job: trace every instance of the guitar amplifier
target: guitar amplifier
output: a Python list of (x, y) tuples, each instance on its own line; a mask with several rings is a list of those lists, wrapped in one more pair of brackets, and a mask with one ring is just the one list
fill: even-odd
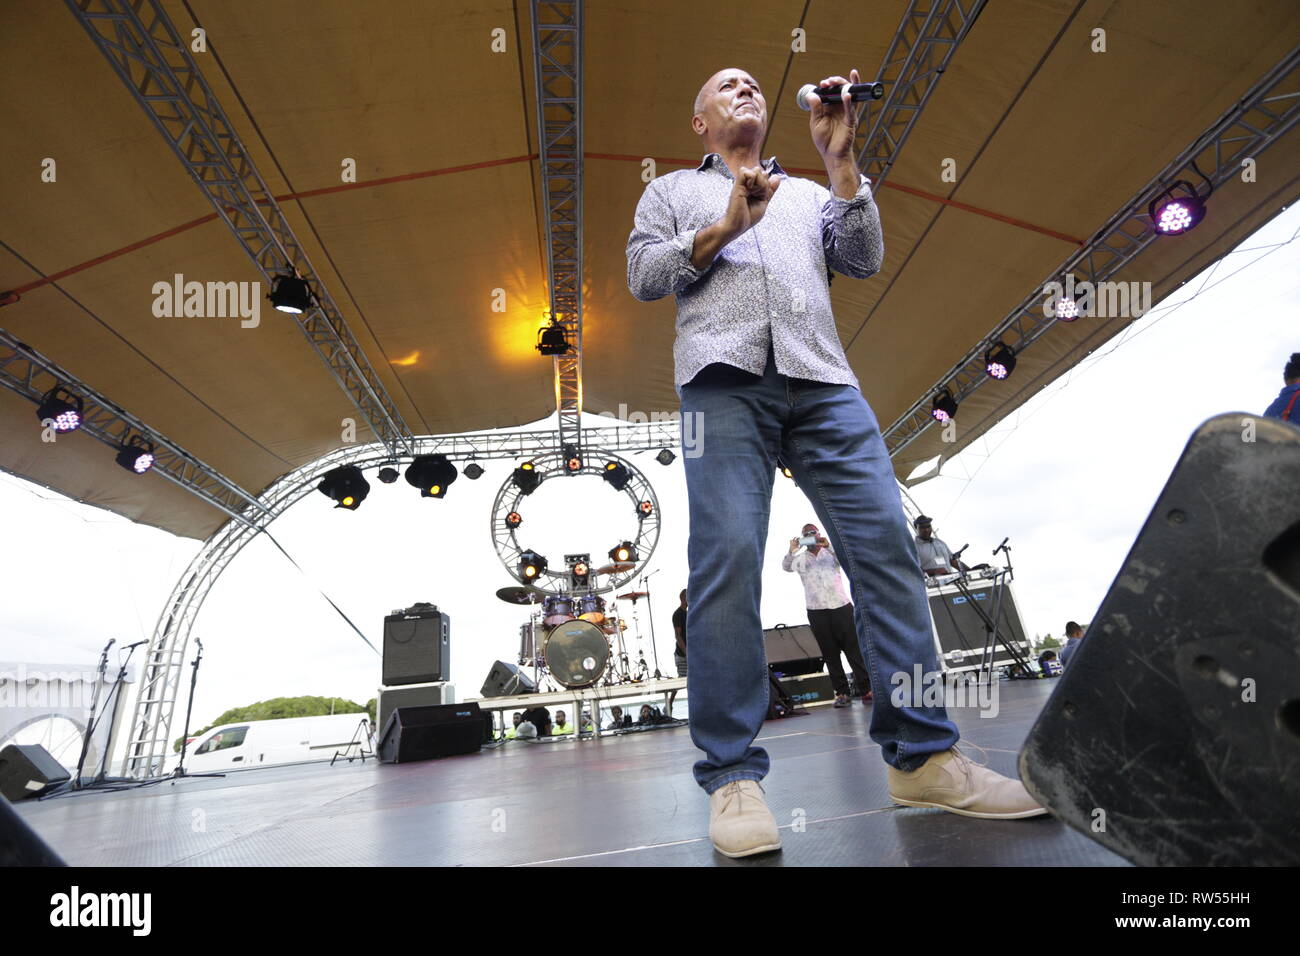
[(384, 619), (382, 677), (381, 683), (385, 686), (448, 681), (450, 674), (449, 651), (449, 616), (432, 604), (418, 603), (409, 608), (395, 611)]
[(822, 671), (824, 664), (820, 649), (809, 624), (790, 626), (780, 624), (764, 630), (764, 645), (770, 670), (785, 676), (791, 676)]

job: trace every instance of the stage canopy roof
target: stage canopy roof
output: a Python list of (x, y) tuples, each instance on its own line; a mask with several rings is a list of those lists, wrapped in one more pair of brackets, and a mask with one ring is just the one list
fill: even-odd
[[(416, 433), (438, 434), (526, 424), (555, 410), (552, 364), (532, 349), (548, 298), (528, 2), (168, 0), (162, 5), (183, 35), (201, 25), (209, 43), (201, 68), (404, 419)], [(882, 425), (895, 421), (1156, 174), (1286, 55), (1300, 33), (1300, 6), (1289, 0), (1252, 3), (1073, 0), (997, 0), (982, 9), (878, 194), (887, 250), (883, 271), (866, 282), (837, 277), (831, 293), (847, 354)], [(342, 421), (357, 412), (299, 330), (265, 303), (258, 328), (242, 328), (238, 319), (155, 317), (155, 282), (258, 280), (251, 262), (64, 3), (10, 4), (0, 36), (5, 115), (0, 161), (4, 216), (0, 290), (32, 287), (0, 312), (2, 327), (251, 492), (340, 446)], [(873, 77), (907, 6), (902, 0), (760, 2), (739, 7), (677, 0), (599, 0), (584, 9), (584, 409), (673, 410), (673, 302), (637, 303), (627, 291), (624, 249), (648, 156), (661, 173), (699, 163), (701, 148), (689, 125), (692, 100), (704, 79), (721, 67), (743, 67), (765, 87), (772, 122), (763, 155), (776, 155), (788, 171), (824, 180), (794, 89), (853, 67)], [(30, 400), (0, 388), (0, 468), (180, 536), (206, 537), (227, 517), (169, 481), (126, 474), (103, 445), (82, 435), (43, 445)], [(1116, 279), (1152, 282), (1156, 302), (1259, 227), (1295, 197), (1300, 176), (1300, 131), (1293, 129), (1260, 158), (1256, 183), (1230, 182), (1215, 192), (1206, 221), (1185, 236), (1161, 240)], [(929, 456), (954, 453), (1125, 326), (1127, 320), (1080, 321), (1025, 350), (1013, 380), (982, 389), (963, 405), (958, 442), (942, 446), (932, 428), (895, 458), (900, 478)], [(806, 53), (790, 49), (794, 29), (806, 30)], [(356, 183), (341, 182), (344, 161), (355, 160)], [(57, 161), (57, 181), (42, 181), (45, 159)], [(1093, 51), (1095, 29), (1105, 30), (1105, 52)], [(956, 182), (942, 178), (946, 158), (955, 161)]]

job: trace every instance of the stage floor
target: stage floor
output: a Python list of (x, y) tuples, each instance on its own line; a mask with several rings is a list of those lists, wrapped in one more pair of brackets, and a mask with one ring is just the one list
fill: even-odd
[[(222, 779), (193, 778), (125, 792), (91, 793), (16, 804), (21, 816), (73, 866), (416, 866), (420, 865), (783, 866), (889, 865), (1125, 866), (1125, 861), (1051, 817), (1014, 821), (975, 820), (939, 811), (896, 807), (888, 799), (884, 764), (867, 733), (870, 709), (856, 702), (852, 709), (810, 708), (807, 716), (767, 722), (759, 739), (772, 757), (772, 772), (763, 785), (782, 832), (783, 852), (735, 862), (716, 853), (707, 839), (708, 800), (690, 776), (697, 754), (687, 726), (592, 740), (537, 743), (513, 742), (479, 754), (410, 764), (315, 764), (237, 772)], [(1002, 682), (998, 717), (984, 720), (973, 710), (952, 711), (966, 742), (983, 748), (993, 769), (1014, 775), (1016, 754), (1055, 682)]]

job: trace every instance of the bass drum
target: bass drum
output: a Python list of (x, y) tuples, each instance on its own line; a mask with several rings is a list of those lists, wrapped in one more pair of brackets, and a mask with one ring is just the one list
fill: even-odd
[(597, 682), (603, 674), (610, 656), (610, 648), (605, 634), (597, 625), (581, 620), (573, 620), (553, 628), (548, 635), (544, 647), (544, 656), (551, 676), (563, 686), (570, 689), (589, 687)]

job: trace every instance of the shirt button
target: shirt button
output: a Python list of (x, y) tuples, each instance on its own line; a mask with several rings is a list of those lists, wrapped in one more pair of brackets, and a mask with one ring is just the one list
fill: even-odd
[(772, 312), (771, 314), (771, 318), (778, 318), (778, 313), (776, 312)]

